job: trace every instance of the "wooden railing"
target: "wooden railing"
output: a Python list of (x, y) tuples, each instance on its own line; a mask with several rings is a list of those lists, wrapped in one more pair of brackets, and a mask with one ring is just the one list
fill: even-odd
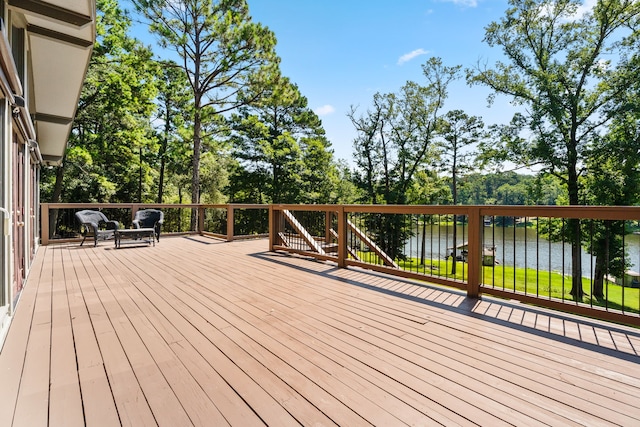
[[(270, 250), (280, 250), (334, 262), (343, 267), (353, 266), (454, 287), (465, 290), (468, 296), (492, 295), (548, 307), (559, 310), (640, 326), (640, 275), (630, 271), (633, 267), (640, 271), (640, 207), (476, 206), (450, 206), (272, 205), (270, 212)], [(598, 245), (606, 245), (604, 262), (592, 254)], [(573, 246), (572, 229), (578, 223), (581, 244)], [(596, 271), (602, 271), (602, 296), (597, 297)], [(322, 249), (322, 254), (306, 242), (312, 234)], [(581, 260), (581, 267), (575, 272), (573, 259)], [(574, 290), (572, 277), (578, 275), (579, 284)], [(572, 250), (575, 246), (580, 256), (574, 259)], [(290, 223), (291, 216), (299, 223), (294, 227)], [(306, 236), (301, 236), (299, 228), (304, 227)], [(620, 267), (621, 258), (625, 259), (624, 267)]]
[[(80, 231), (74, 217), (76, 211), (84, 209), (102, 210), (108, 218), (118, 220), (123, 228), (129, 228), (137, 211), (143, 209), (151, 208), (164, 210), (165, 217), (162, 229), (162, 234), (199, 234), (208, 235), (231, 241), (244, 238), (268, 237), (268, 205), (226, 204), (111, 204), (85, 203), (62, 203), (56, 204), (42, 203), (41, 208), (41, 245), (47, 245), (54, 242), (58, 243), (77, 240)], [(198, 221), (195, 228), (191, 228), (191, 216), (197, 214)], [(247, 221), (248, 212), (254, 213)]]
[[(357, 267), (457, 288), (474, 298), (484, 294), (521, 301), (573, 313), (640, 326), (640, 274), (631, 270), (640, 271), (640, 207), (474, 206), (306, 205), (263, 205), (85, 204), (42, 204), (41, 244), (77, 240), (79, 230), (74, 218), (75, 211), (82, 209), (99, 209), (128, 228), (137, 210), (148, 208), (162, 209), (165, 214), (162, 234), (203, 234), (230, 241), (242, 238), (269, 236), (269, 250), (293, 253), (333, 262), (342, 267)], [(572, 243), (576, 223), (581, 236), (579, 246)], [(575, 250), (580, 254), (581, 266), (574, 268)], [(190, 227), (192, 215), (197, 215), (196, 227)], [(576, 275), (582, 295), (575, 293)], [(598, 273), (603, 279), (601, 288), (597, 284)], [(592, 255), (600, 245), (600, 258)]]

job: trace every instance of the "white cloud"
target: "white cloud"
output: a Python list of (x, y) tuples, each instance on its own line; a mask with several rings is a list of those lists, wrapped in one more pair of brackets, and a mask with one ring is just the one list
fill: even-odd
[(477, 7), (478, 1), (476, 0), (442, 0), (440, 1), (452, 3), (464, 7)]
[[(562, 19), (562, 22), (574, 22), (583, 18), (587, 14), (592, 12), (598, 1), (599, 0), (585, 0), (582, 4), (577, 7), (575, 13), (571, 15), (569, 15)], [(553, 12), (553, 5), (547, 5), (547, 7), (540, 10), (541, 16), (551, 16)]]
[(397, 63), (398, 65), (402, 65), (407, 62), (415, 58), (415, 57), (428, 54), (429, 52), (421, 48), (413, 51), (409, 53), (403, 55), (399, 58)]
[(585, 0), (583, 4), (580, 6), (578, 8), (575, 15), (576, 18), (580, 18), (583, 16), (587, 13), (591, 12), (597, 3), (597, 0)]
[(323, 116), (331, 114), (335, 112), (335, 108), (331, 105), (328, 104), (323, 106), (316, 108), (314, 112), (319, 116)]

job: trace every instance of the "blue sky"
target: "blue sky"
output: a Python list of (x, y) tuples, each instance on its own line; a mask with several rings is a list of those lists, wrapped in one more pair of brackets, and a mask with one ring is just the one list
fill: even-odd
[[(507, 0), (401, 0), (395, 1), (315, 0), (248, 0), (251, 14), (254, 20), (268, 26), (275, 34), (278, 41), (276, 49), (281, 59), (282, 73), (298, 85), (303, 95), (307, 97), (311, 108), (319, 114), (337, 157), (351, 162), (355, 132), (346, 114), (352, 104), (364, 112), (369, 107), (374, 93), (397, 92), (408, 79), (424, 84), (421, 66), (431, 56), (441, 57), (446, 65), (474, 66), (480, 58), (493, 63), (501, 57), (501, 52), (483, 43), (484, 29), (488, 24), (502, 17), (507, 7)], [(508, 122), (514, 112), (506, 99), (500, 99), (488, 110), (486, 99), (489, 91), (482, 87), (470, 87), (462, 80), (452, 86), (444, 111), (460, 108), (470, 114), (482, 116), (487, 124)]]

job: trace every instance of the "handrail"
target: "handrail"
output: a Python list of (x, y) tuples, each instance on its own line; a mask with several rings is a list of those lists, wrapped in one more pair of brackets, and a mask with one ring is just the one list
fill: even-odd
[[(485, 235), (484, 217), (511, 217), (515, 221), (509, 230), (527, 230), (526, 225), (516, 223), (515, 218), (527, 218), (539, 224), (538, 219), (557, 220), (560, 225), (569, 219), (617, 221), (640, 221), (640, 206), (494, 206), (402, 205), (304, 205), (282, 204), (271, 206), (270, 237), (270, 250), (282, 250), (323, 260), (335, 261), (340, 267), (358, 267), (403, 277), (436, 283), (466, 290), (468, 296), (475, 298), (485, 294), (516, 300), (612, 321), (640, 326), (640, 306), (636, 305), (631, 311), (617, 308), (616, 303), (602, 307), (591, 302), (587, 303), (564, 297), (560, 299), (550, 296), (537, 295), (539, 291), (527, 292), (525, 283), (525, 292), (483, 284), (483, 274), (488, 273), (483, 263), (483, 250)], [(467, 253), (464, 264), (466, 277), (460, 278), (456, 276), (444, 277), (425, 272), (418, 272), (391, 264), (381, 253), (371, 252), (378, 256), (378, 262), (363, 260), (356, 256), (350, 256), (354, 251), (348, 244), (348, 234), (352, 232), (350, 215), (375, 215), (379, 214), (420, 215), (455, 215), (464, 217), (464, 240), (468, 241)], [(329, 222), (337, 214), (338, 230), (337, 234), (330, 224), (326, 224), (326, 236), (317, 236), (318, 239), (337, 240), (339, 245), (337, 255), (320, 254), (316, 251), (285, 244), (282, 238), (282, 227), (281, 213), (286, 210), (293, 213), (318, 212), (318, 219), (324, 214)], [(369, 241), (375, 244), (375, 240), (365, 234), (358, 237), (361, 242)], [(568, 289), (571, 285), (570, 270), (566, 276)], [(623, 287), (621, 293), (639, 292)], [(563, 248), (571, 248), (570, 241), (562, 242)], [(571, 264), (571, 253), (563, 264)], [(379, 229), (375, 234), (383, 237), (384, 232)], [(543, 272), (551, 276), (551, 270)], [(320, 231), (324, 228), (314, 225)], [(590, 262), (593, 271), (593, 257)], [(606, 278), (608, 284), (612, 279)]]
[[(529, 230), (541, 239), (537, 230), (531, 230), (531, 226), (517, 222), (516, 218), (523, 218), (540, 226), (540, 221), (561, 224), (570, 219), (589, 220), (623, 221), (636, 227), (640, 224), (640, 207), (624, 206), (493, 206), (403, 205), (375, 205), (217, 204), (89, 203), (42, 203), (42, 245), (49, 244), (49, 212), (53, 209), (130, 209), (132, 217), (137, 210), (147, 208), (176, 209), (197, 209), (199, 218), (197, 229), (186, 232), (213, 236), (229, 241), (246, 237), (235, 234), (234, 227), (241, 223), (246, 227), (255, 218), (238, 214), (240, 210), (262, 209), (268, 212), (269, 251), (281, 250), (334, 262), (340, 267), (358, 267), (413, 279), (450, 286), (465, 290), (468, 296), (475, 298), (484, 294), (507, 298), (589, 316), (640, 326), (640, 303), (628, 310), (626, 305), (601, 306), (566, 298), (563, 290), (562, 299), (549, 295), (538, 295), (540, 279), (534, 278), (537, 282), (535, 292), (528, 292), (525, 277), (525, 291), (488, 283), (484, 277), (493, 267), (483, 266), (483, 250), (488, 228), (484, 224), (484, 218), (510, 217), (514, 220), (508, 231), (515, 234), (516, 230)], [(444, 276), (437, 272), (433, 273), (434, 263), (420, 271), (407, 269), (407, 263), (386, 255), (386, 246), (376, 240), (385, 236), (386, 231), (380, 229), (371, 234), (365, 218), (377, 218), (377, 215), (401, 215), (422, 217), (421, 227), (425, 226), (425, 216), (430, 217), (457, 215), (462, 218), (462, 235), (457, 236), (468, 242), (461, 277), (455, 274)], [(226, 210), (226, 222), (223, 211), (214, 216), (215, 232), (205, 230), (205, 214), (208, 210)], [(566, 276), (569, 287), (572, 281), (563, 262), (561, 273), (563, 287)], [(285, 232), (285, 222), (298, 225), (295, 232)], [(552, 272), (534, 266), (532, 274), (546, 273), (549, 278)], [(622, 296), (640, 292), (625, 288), (623, 277)], [(353, 247), (351, 242), (362, 242), (364, 250)], [(353, 221), (352, 217), (361, 218), (364, 228)], [(636, 246), (640, 245), (640, 239), (628, 238)], [(314, 220), (311, 224), (303, 223), (305, 216)], [(562, 248), (570, 247), (570, 243), (563, 241)], [(421, 229), (415, 228), (413, 234), (421, 234)], [(505, 234), (504, 224), (499, 232)], [(254, 234), (250, 237), (260, 237), (265, 235)], [(524, 275), (528, 268), (525, 260)], [(607, 278), (607, 287), (612, 279)], [(525, 240), (525, 258), (527, 249)], [(368, 257), (377, 257), (376, 261)], [(591, 270), (594, 265), (592, 257)]]
[[(138, 210), (151, 208), (158, 209), (198, 209), (199, 222), (197, 225), (197, 229), (189, 232), (204, 235), (208, 235), (224, 239), (228, 241), (257, 237), (264, 237), (267, 233), (247, 236), (234, 234), (234, 225), (235, 211), (239, 210), (262, 209), (266, 211), (269, 209), (269, 205), (261, 204), (196, 204), (190, 203), (186, 204), (154, 203), (41, 203), (41, 244), (45, 246), (51, 243), (50, 234), (50, 213), (52, 210), (73, 209), (95, 209), (99, 210), (108, 209), (129, 209), (132, 221)], [(204, 212), (208, 209), (222, 209), (227, 211), (227, 222), (225, 234), (221, 234), (209, 232), (204, 229)], [(67, 241), (70, 239), (61, 239), (55, 241)]]

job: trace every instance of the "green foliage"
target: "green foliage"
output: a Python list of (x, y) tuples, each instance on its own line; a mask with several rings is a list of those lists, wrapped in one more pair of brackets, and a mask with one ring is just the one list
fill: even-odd
[(156, 94), (155, 81), (156, 65), (151, 59), (151, 52), (126, 34), (131, 22), (118, 6), (116, 0), (98, 0), (97, 39), (80, 100), (66, 155), (60, 170), (45, 171), (42, 176), (43, 186), (42, 200), (84, 202), (130, 202), (135, 195), (150, 188), (153, 177), (146, 159), (141, 157), (156, 149), (148, 118), (155, 107), (153, 101)]
[[(239, 202), (278, 203), (328, 203), (336, 200), (335, 187), (340, 181), (340, 174), (320, 121), (316, 114), (308, 107), (306, 98), (301, 95), (297, 86), (284, 77), (273, 75), (269, 87), (260, 101), (240, 108), (238, 113), (231, 118), (233, 157), (239, 161), (234, 167), (230, 189), (232, 200)], [(243, 95), (252, 99), (255, 94), (248, 92)]]
[[(356, 182), (363, 191), (365, 197), (361, 201), (366, 203), (405, 204), (416, 173), (427, 166), (427, 161), (434, 151), (433, 141), (439, 121), (440, 113), (447, 95), (448, 85), (457, 78), (460, 67), (456, 66), (452, 67), (445, 66), (439, 58), (431, 58), (423, 66), (423, 72), (426, 82), (425, 86), (409, 81), (401, 88), (399, 93), (382, 94), (376, 93), (373, 98), (373, 107), (358, 117), (356, 108), (352, 107), (348, 115), (358, 134), (354, 142), (354, 156), (356, 163), (360, 169), (356, 177)], [(371, 229), (380, 230), (380, 235), (374, 237), (383, 250), (392, 257), (402, 256), (403, 242), (408, 238), (408, 234), (396, 217), (383, 215), (370, 217)]]
[[(640, 111), (631, 109), (624, 114), (618, 115), (613, 121), (608, 134), (601, 138), (595, 138), (591, 145), (586, 167), (587, 172), (583, 180), (584, 198), (587, 204), (617, 205), (633, 205), (640, 199), (640, 134), (638, 128), (638, 118), (640, 118)], [(587, 251), (596, 257), (594, 284), (594, 297), (604, 298), (604, 283), (607, 273), (621, 278), (629, 265), (623, 244), (623, 237), (626, 232), (624, 222), (608, 221), (591, 221), (589, 227), (584, 226), (583, 241)]]
[(423, 86), (409, 80), (397, 93), (382, 94), (376, 93), (373, 98), (373, 106), (361, 115), (357, 117), (357, 110), (353, 107), (348, 115), (358, 134), (354, 142), (354, 158), (359, 168), (357, 182), (366, 193), (364, 202), (373, 203), (400, 204), (405, 203), (407, 192), (417, 171), (427, 166), (426, 161), (434, 152), (433, 141), (439, 121), (440, 112), (446, 98), (448, 85), (457, 78), (459, 66), (446, 67), (439, 58), (431, 58), (423, 66), (423, 73), (427, 84)]
[[(526, 164), (537, 164), (566, 183), (569, 205), (581, 205), (580, 194), (584, 189), (581, 177), (592, 153), (590, 147), (611, 120), (629, 109), (629, 91), (633, 89), (640, 66), (637, 49), (640, 3), (633, 0), (598, 0), (592, 11), (579, 16), (577, 12), (582, 3), (578, 0), (509, 0), (510, 7), (501, 21), (492, 23), (486, 28), (485, 40), (489, 45), (501, 48), (507, 62), (498, 61), (492, 69), (481, 65), (467, 72), (468, 82), (482, 84), (526, 107), (527, 115), (520, 116), (513, 125), (512, 136), (527, 128), (531, 135), (530, 142), (519, 138), (513, 138), (520, 144), (503, 144), (503, 151), (516, 147), (514, 159)], [(572, 242), (573, 283), (572, 294), (578, 298), (582, 295), (582, 284), (580, 280), (581, 252), (581, 233), (580, 220), (570, 220), (568, 237)]]
[(424, 204), (428, 205), (439, 204), (450, 204), (452, 200), (451, 197), (451, 191), (446, 178), (439, 177), (435, 171), (420, 170), (416, 173), (412, 184), (407, 193), (407, 202), (410, 204)]
[[(580, 170), (588, 159), (590, 144), (604, 126), (629, 106), (619, 102), (620, 94), (625, 93), (635, 84), (635, 76), (640, 69), (635, 47), (640, 3), (629, 0), (599, 0), (593, 11), (578, 17), (576, 13), (582, 2), (575, 0), (509, 0), (510, 7), (502, 19), (489, 25), (486, 30), (485, 40), (489, 45), (501, 48), (507, 62), (497, 62), (493, 68), (479, 66), (467, 72), (468, 82), (487, 85), (496, 92), (511, 97), (513, 102), (527, 106), (527, 115), (517, 115), (511, 125), (497, 128), (496, 142), (501, 150), (493, 150), (496, 154), (521, 164), (542, 166), (544, 171), (555, 175), (567, 185), (570, 204), (579, 204)], [(526, 127), (532, 138), (528, 140), (518, 136)]]
[(453, 204), (458, 204), (458, 194), (457, 190), (458, 178), (471, 171), (476, 160), (476, 146), (484, 136), (484, 124), (481, 118), (477, 116), (469, 116), (461, 110), (453, 110), (448, 112), (439, 120), (438, 127), (438, 133), (441, 138), (438, 142), (438, 147), (440, 150), (439, 156), (440, 160), (439, 165), (441, 169), (448, 174), (451, 178)]
[[(192, 203), (199, 203), (201, 188), (200, 163), (205, 141), (214, 139), (212, 133), (218, 132), (214, 122), (221, 119), (220, 114), (258, 100), (266, 87), (267, 79), (277, 71), (279, 61), (274, 50), (276, 42), (275, 35), (267, 28), (252, 21), (246, 0), (133, 0), (137, 10), (149, 20), (151, 31), (160, 36), (160, 45), (164, 48), (174, 50), (180, 59), (180, 66), (185, 73), (191, 89), (193, 106), (192, 113), (193, 143), (191, 195)], [(242, 93), (254, 93), (255, 97), (245, 98)], [(196, 220), (195, 215), (192, 219), (192, 227)]]
[(181, 183), (184, 188), (190, 184), (179, 178), (189, 173), (184, 169), (190, 162), (189, 154), (190, 150), (188, 126), (191, 126), (191, 97), (187, 79), (183, 70), (175, 63), (171, 61), (162, 61), (158, 85), (157, 110), (156, 119), (159, 123), (156, 129), (159, 146), (156, 159), (158, 171), (158, 190), (157, 203), (163, 203), (165, 194), (165, 181)]
[(460, 180), (459, 199), (460, 204), (473, 205), (491, 204), (498, 205), (551, 205), (562, 204), (563, 196), (567, 190), (558, 179), (550, 175), (531, 175), (519, 174), (512, 172), (483, 174), (477, 173), (470, 174)]

